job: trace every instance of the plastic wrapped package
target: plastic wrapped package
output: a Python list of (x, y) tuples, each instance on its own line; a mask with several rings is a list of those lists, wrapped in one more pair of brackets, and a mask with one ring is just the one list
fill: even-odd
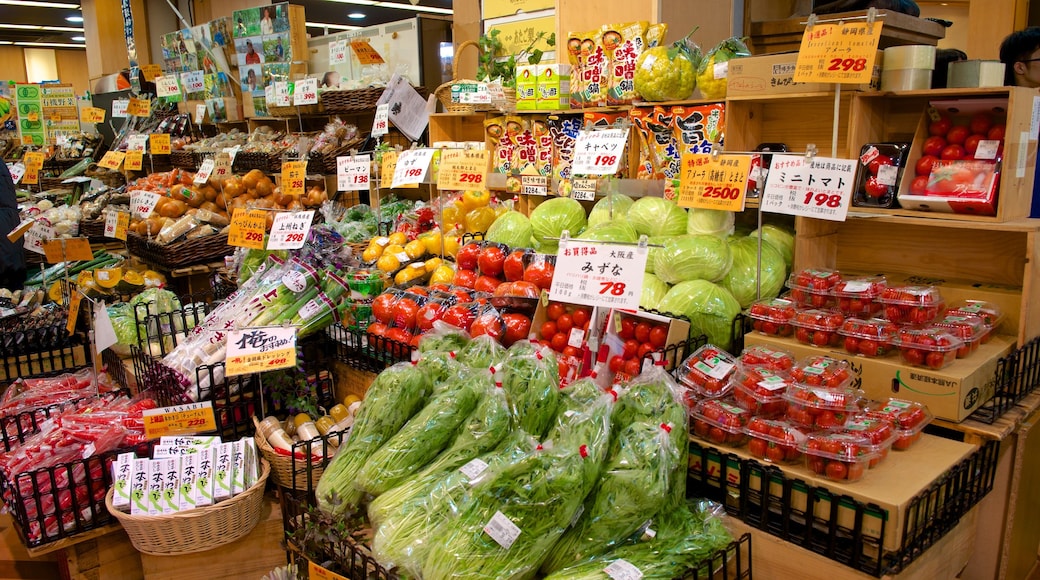
[(559, 369), (555, 355), (547, 348), (532, 349), (532, 344), (521, 341), (510, 348), (509, 355), (501, 366), (498, 378), (501, 382), (508, 401), (514, 427), (522, 429), (540, 439), (552, 426), (559, 399)]

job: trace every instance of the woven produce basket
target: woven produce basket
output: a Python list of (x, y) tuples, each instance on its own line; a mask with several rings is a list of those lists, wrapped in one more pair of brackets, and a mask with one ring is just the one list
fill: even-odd
[(169, 270), (196, 264), (218, 261), (235, 250), (227, 244), (227, 233), (220, 233), (208, 236), (182, 240), (164, 245), (137, 234), (129, 233), (126, 240), (129, 253), (148, 262)]
[[(309, 457), (311, 465), (311, 487), (307, 485), (307, 478), (304, 473), (297, 477), (294, 485), (293, 456), (280, 454), (271, 446), (261, 431), (259, 419), (254, 416), (253, 420), (256, 430), (254, 436), (255, 443), (262, 456), (270, 463), (273, 478), (276, 484), (285, 488), (307, 491), (311, 491), (317, 483), (324, 471), (325, 467), (320, 461), (313, 461), (314, 456)], [(302, 455), (296, 459), (303, 462)], [(319, 447), (322, 443), (316, 442)]]
[(106, 497), (106, 505), (109, 511), (121, 524), (126, 531), (134, 547), (142, 553), (163, 556), (181, 555), (206, 551), (235, 541), (245, 536), (259, 523), (262, 513), (265, 484), (271, 472), (271, 465), (265, 460), (261, 460), (262, 468), (260, 477), (253, 486), (241, 494), (212, 506), (161, 515), (131, 515), (116, 509), (112, 504), (114, 489), (110, 489)]
[(263, 171), (267, 171), (271, 164), (271, 158), (277, 156), (280, 164), (281, 153), (274, 154), (258, 152), (240, 152), (235, 158), (233, 168), (235, 172), (244, 172), (256, 169)]
[(315, 115), (322, 114), (326, 112), (323, 102), (320, 98), (317, 104), (294, 106), (278, 106), (268, 105), (268, 116), (273, 117), (295, 117), (298, 115)]
[[(452, 80), (439, 86), (433, 93), (442, 104), (446, 112), (453, 113), (473, 113), (479, 111), (487, 111), (492, 110), (492, 106), (483, 104), (456, 103), (452, 102), (451, 95), (451, 91), (452, 85), (463, 83), (475, 83), (478, 81), (467, 79), (458, 79), (458, 65), (462, 51), (466, 48), (471, 46), (480, 51), (479, 46), (475, 41), (464, 41), (456, 50), (452, 66)], [(515, 107), (515, 90), (513, 96), (514, 109)]]
[(88, 238), (92, 242), (99, 242), (108, 241), (104, 235), (105, 222), (104, 218), (99, 220), (80, 220), (79, 225), (79, 236)]
[(193, 151), (180, 150), (176, 150), (170, 152), (169, 159), (170, 165), (176, 168), (185, 169), (192, 171), (198, 170), (197, 159)]
[(385, 90), (384, 88), (365, 88), (350, 90), (335, 90), (325, 91), (320, 94), (320, 102), (329, 114), (339, 114), (371, 112), (376, 108), (379, 99)]

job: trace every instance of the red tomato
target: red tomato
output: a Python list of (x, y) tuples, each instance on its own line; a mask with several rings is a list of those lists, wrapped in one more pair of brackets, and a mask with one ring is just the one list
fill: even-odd
[(965, 148), (959, 144), (952, 144), (947, 146), (941, 151), (940, 158), (944, 160), (958, 160), (964, 158), (965, 154)]
[(616, 355), (610, 358), (609, 365), (609, 369), (612, 374), (616, 374), (623, 371), (626, 362), (624, 358), (620, 355)]
[(551, 338), (551, 345), (554, 351), (562, 353), (567, 346), (568, 338), (567, 334), (562, 332), (558, 332)]
[(469, 330), (476, 316), (468, 305), (462, 304), (458, 304), (449, 308), (441, 319), (445, 323), (463, 330)]
[(560, 332), (569, 333), (573, 326), (573, 322), (572, 317), (568, 314), (560, 314), (556, 320), (557, 326)]
[(412, 329), (416, 323), (416, 318), (419, 307), (415, 300), (408, 298), (402, 298), (396, 302), (393, 308), (392, 318), (394, 327), (406, 329)]
[(503, 264), (503, 272), (507, 281), (516, 282), (514, 281), (523, 280), (524, 274), (524, 269), (523, 258), (526, 253), (522, 250), (515, 250), (508, 255)]
[(938, 159), (938, 154), (941, 153), (941, 148), (940, 151), (933, 155), (924, 155), (915, 163), (915, 174), (921, 176), (927, 176), (930, 174), (932, 167)]
[(923, 146), (923, 151), (925, 155), (933, 155), (938, 156), (941, 152), (943, 148), (947, 146), (947, 140), (939, 136), (933, 136), (931, 137), (927, 138)]
[(997, 124), (992, 127), (987, 133), (987, 138), (991, 140), (998, 140), (1003, 141), (1005, 137), (1006, 127), (1004, 124)]
[(554, 335), (558, 332), (557, 327), (555, 322), (551, 321), (547, 321), (542, 324), (540, 331), (540, 336), (545, 340), (551, 340)]
[(635, 356), (638, 352), (640, 344), (635, 339), (630, 339), (625, 341), (622, 355), (625, 360), (630, 359)]
[(551, 286), (554, 270), (554, 266), (546, 261), (541, 263), (533, 264), (527, 267), (524, 273), (523, 280), (536, 284), (540, 289), (549, 290)]
[(505, 252), (498, 246), (491, 245), (483, 249), (478, 258), (478, 265), (480, 273), (485, 276), (499, 277), (502, 274), (505, 260), (506, 259)]
[(583, 329), (587, 329), (587, 325), (591, 314), (587, 308), (577, 308), (571, 313), (572, 321), (574, 326)]
[(877, 199), (889, 193), (889, 186), (881, 183), (876, 176), (871, 176), (865, 181), (864, 190), (869, 197)]
[(375, 322), (370, 324), (367, 330), (368, 334), (376, 336), (384, 336), (387, 330), (387, 326), (380, 322)]
[(573, 346), (569, 345), (564, 348), (563, 353), (566, 356), (573, 357), (577, 358), (580, 354), (580, 350)]
[(425, 331), (432, 329), (434, 323), (442, 317), (448, 308), (443, 304), (435, 301), (430, 302), (419, 308), (416, 314), (416, 325), (420, 330)]
[(950, 129), (946, 136), (946, 139), (949, 144), (963, 144), (972, 131), (967, 127), (958, 125)]
[(990, 114), (983, 112), (981, 112), (974, 115), (971, 120), (969, 126), (971, 133), (982, 134), (986, 134), (993, 127), (993, 120)]
[(656, 348), (662, 348), (666, 345), (668, 332), (667, 327), (663, 325), (657, 325), (651, 329), (649, 337), (650, 343)]
[(748, 442), (748, 451), (754, 456), (760, 458), (765, 458), (769, 447), (768, 443), (764, 439), (754, 438)]
[(964, 147), (965, 152), (973, 157), (978, 147), (979, 141), (980, 141), (986, 138), (984, 134), (972, 134), (965, 140)]
[(502, 282), (497, 278), (485, 275), (481, 275), (474, 281), (473, 288), (478, 291), (483, 292), (494, 293)]
[(456, 255), (456, 263), (460, 269), (471, 270), (476, 270), (478, 266), (478, 261), (481, 251), (480, 246), (475, 243), (468, 243), (459, 249)]
[(482, 314), (476, 318), (470, 327), (469, 331), (472, 337), (480, 336), (485, 334), (497, 340), (499, 340), (505, 334), (506, 328), (502, 317), (492, 312)]
[(629, 318), (623, 318), (621, 325), (621, 329), (619, 333), (620, 338), (627, 340), (634, 338), (635, 334), (635, 322)]
[(946, 353), (934, 351), (928, 353), (925, 358), (925, 363), (929, 368), (936, 369), (941, 369), (945, 364)]
[(635, 327), (634, 333), (635, 339), (642, 343), (649, 342), (650, 326), (647, 322), (639, 322)]
[(565, 313), (565, 309), (563, 305), (559, 303), (550, 303), (546, 310), (547, 317), (551, 320), (556, 321), (561, 315)]
[(391, 328), (386, 331), (385, 336), (386, 339), (391, 341), (405, 345), (409, 345), (413, 339), (413, 335), (407, 331), (401, 328)]
[(456, 271), (453, 282), (456, 286), (460, 286), (466, 288), (474, 288), (477, 279), (477, 275), (476, 271), (469, 269), (460, 269)]
[(537, 298), (539, 295), (539, 288), (530, 282), (521, 281), (511, 282), (511, 293), (508, 295), (517, 296), (528, 298)]
[(640, 373), (641, 367), (641, 359), (634, 358), (625, 362), (624, 373), (632, 377), (636, 376)]
[(836, 480), (843, 480), (848, 478), (849, 471), (845, 463), (838, 461), (831, 461), (827, 463), (826, 470), (826, 477)]
[(894, 164), (894, 160), (890, 157), (886, 155), (879, 154), (867, 164), (868, 169), (873, 175), (877, 175), (878, 171), (881, 166), (889, 166)]
[(503, 344), (507, 346), (511, 345), (521, 340), (528, 338), (531, 326), (531, 321), (527, 316), (517, 313), (508, 313), (501, 315), (505, 325), (505, 332)]
[(395, 299), (394, 295), (388, 293), (384, 293), (376, 297), (372, 303), (372, 312), (374, 317), (380, 322), (384, 324), (389, 324), (392, 318), (392, 311)]
[(931, 122), (929, 126), (929, 134), (933, 136), (939, 136), (941, 137), (946, 135), (952, 127), (952, 122), (948, 117), (944, 116), (937, 121)]
[(655, 350), (652, 344), (648, 343), (644, 343), (639, 346), (637, 353), (637, 357), (641, 360), (649, 353)]

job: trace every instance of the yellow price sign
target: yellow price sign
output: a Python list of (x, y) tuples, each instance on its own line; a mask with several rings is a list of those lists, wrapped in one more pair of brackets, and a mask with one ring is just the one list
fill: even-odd
[(217, 430), (214, 409), (211, 401), (204, 402), (145, 410), (143, 416), (146, 439), (157, 439), (163, 436), (193, 435)]
[(105, 110), (97, 107), (84, 107), (81, 112), (81, 122), (88, 124), (95, 124), (104, 122), (105, 118)]
[(21, 183), (26, 185), (39, 184), (39, 177), (40, 167), (33, 165), (26, 165), (25, 172), (22, 177)]
[(104, 232), (104, 236), (126, 241), (130, 217), (128, 212), (109, 212), (106, 216)]
[(21, 144), (30, 146), (34, 145), (34, 140), (33, 136), (29, 135), (23, 135), (21, 138)]
[(40, 117), (39, 112), (37, 111), (30, 111), (27, 115), (27, 120), (31, 122), (35, 122), (39, 121)]
[(161, 133), (154, 133), (149, 136), (150, 148), (150, 153), (153, 155), (169, 155), (171, 151), (171, 143), (169, 134)]
[(107, 151), (98, 164), (101, 167), (114, 170), (118, 170), (124, 159), (126, 154), (118, 151)]
[(308, 559), (308, 572), (310, 580), (348, 580), (344, 576), (334, 573)]
[(31, 167), (42, 168), (45, 158), (44, 152), (39, 151), (34, 151), (25, 153), (23, 161), (27, 168)]
[(124, 160), (124, 169), (129, 170), (142, 170), (143, 166), (143, 152), (139, 151), (130, 151), (126, 153)]
[(304, 194), (305, 185), (306, 165), (306, 161), (292, 161), (288, 162), (283, 162), (281, 173), (281, 191), (283, 195), (299, 196)]
[(249, 210), (238, 208), (234, 211), (231, 221), (228, 236), (228, 245), (256, 249), (264, 249), (264, 236), (266, 228), (266, 221), (267, 213), (262, 210)]
[(381, 185), (384, 187), (389, 188), (395, 172), (398, 155), (398, 151), (387, 151), (382, 154), (380, 169)]
[(488, 188), (486, 183), (489, 157), (487, 150), (474, 150), (470, 151), (462, 151), (452, 155), (442, 154), (440, 169), (438, 174), (437, 183), (438, 189), (447, 190), (482, 191)]
[(729, 211), (743, 211), (751, 160), (749, 155), (732, 155), (722, 154), (715, 157), (710, 154), (683, 154), (681, 161), (680, 188), (678, 206), (687, 208), (711, 209)]
[(296, 367), (296, 327), (267, 327), (245, 328), (228, 332), (225, 366), (225, 376), (234, 376), (278, 369)]
[(150, 115), (150, 99), (144, 99), (130, 98), (126, 113), (131, 116), (146, 117)]
[(57, 263), (65, 261), (89, 261), (94, 259), (88, 239), (84, 238), (67, 238), (47, 241), (43, 245), (46, 260), (50, 263)]
[(350, 46), (357, 57), (360, 64), (364, 65), (377, 64), (381, 64), (385, 62), (379, 53), (373, 48), (368, 40), (352, 40)]
[(141, 66), (141, 71), (143, 75), (146, 82), (154, 82), (156, 77), (162, 75), (162, 69), (160, 65), (154, 64), (149, 64)]
[(68, 315), (66, 329), (69, 335), (74, 333), (79, 314), (80, 306), (83, 296), (76, 288), (75, 286), (72, 286), (72, 296), (71, 294), (68, 310)]
[(806, 28), (797, 57), (795, 70), (793, 78), (794, 82), (849, 83), (857, 84), (870, 82), (877, 54), (883, 24), (880, 20), (872, 23), (858, 22), (827, 24), (817, 24)]

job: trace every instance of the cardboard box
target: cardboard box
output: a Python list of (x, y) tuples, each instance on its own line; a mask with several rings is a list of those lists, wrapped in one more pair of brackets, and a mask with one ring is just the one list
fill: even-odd
[(793, 338), (780, 338), (753, 332), (745, 336), (746, 346), (758, 344), (790, 350), (798, 359), (810, 356), (824, 354), (839, 360), (846, 360), (861, 375), (852, 386), (863, 390), (870, 399), (883, 400), (891, 396), (924, 403), (936, 417), (956, 422), (964, 419), (993, 396), (995, 388), (995, 374), (998, 360), (1009, 353), (1015, 346), (1014, 339), (999, 334), (966, 358), (957, 360), (942, 371), (905, 365), (898, 354), (880, 358), (870, 358), (849, 354), (841, 348), (820, 348), (801, 344)]
[(217, 503), (222, 500), (231, 498), (233, 494), (234, 460), (233, 455), (232, 443), (223, 443), (215, 449), (217, 449), (213, 472), (214, 486), (213, 502)]
[[(796, 83), (793, 79), (798, 52), (785, 52), (730, 60), (728, 68), (728, 77), (727, 97), (758, 96), (780, 94), (822, 92), (830, 92), (836, 90), (833, 83)], [(871, 91), (879, 91), (883, 57), (883, 51), (878, 51), (872, 74), (870, 84), (842, 84), (842, 90)]]
[[(609, 368), (609, 361), (614, 357), (623, 353), (625, 340), (620, 335), (624, 319), (630, 319), (635, 323), (648, 322), (651, 326), (665, 324), (667, 328), (666, 348), (689, 338), (690, 328), (689, 322), (640, 311), (634, 312), (615, 310), (611, 310), (606, 320), (606, 328), (600, 349), (596, 368), (597, 376), (605, 378), (604, 387), (608, 386), (614, 377)], [(673, 369), (680, 361), (675, 360), (675, 351), (666, 351), (666, 369)]]
[(516, 88), (517, 110), (533, 110), (537, 109), (538, 95), (538, 88), (537, 83), (538, 77), (536, 65), (518, 65), (516, 67)]
[[(787, 504), (792, 507), (791, 514), (804, 513), (807, 509), (807, 497), (805, 484), (827, 489), (840, 499), (836, 511), (832, 512), (831, 502), (824, 497), (819, 497), (814, 512), (815, 517), (830, 522), (833, 513), (837, 514), (838, 525), (847, 530), (856, 529), (854, 508), (843, 500), (844, 495), (866, 504), (875, 504), (880, 510), (868, 511), (863, 517), (862, 528), (864, 534), (881, 539), (884, 552), (895, 552), (901, 549), (903, 531), (911, 515), (907, 509), (914, 498), (928, 490), (936, 481), (975, 451), (976, 446), (924, 433), (908, 451), (891, 451), (875, 468), (867, 470), (862, 480), (851, 483), (837, 482), (818, 476), (807, 469), (804, 462), (792, 465), (773, 465), (783, 471), (788, 482), (792, 482), (790, 499), (785, 498), (782, 484), (777, 479), (769, 485), (770, 505)], [(737, 462), (731, 460), (727, 469), (729, 489), (741, 489), (740, 473)], [(691, 477), (700, 472), (703, 460), (701, 453), (690, 451)], [(721, 470), (717, 454), (708, 453), (707, 469), (709, 474), (719, 474)], [(726, 447), (718, 449), (727, 454), (731, 453), (743, 459), (754, 459), (745, 447), (736, 449)], [(753, 476), (749, 481), (750, 489), (758, 490), (762, 487), (760, 478)], [(695, 438), (696, 442), (708, 449), (714, 445)], [(951, 498), (937, 496), (932, 501), (946, 501)], [(929, 509), (939, 513), (939, 507), (929, 503)], [(883, 538), (881, 531), (882, 523), (884, 527)], [(918, 525), (929, 525), (922, 521)], [(922, 517), (930, 514), (917, 514)]]
[(570, 91), (571, 65), (567, 64), (554, 63), (537, 65), (537, 110), (558, 110), (570, 108)]
[(178, 496), (178, 501), (180, 510), (186, 510), (196, 508), (196, 493), (197, 477), (199, 469), (199, 463), (203, 453), (192, 453), (181, 458), (180, 484)]

